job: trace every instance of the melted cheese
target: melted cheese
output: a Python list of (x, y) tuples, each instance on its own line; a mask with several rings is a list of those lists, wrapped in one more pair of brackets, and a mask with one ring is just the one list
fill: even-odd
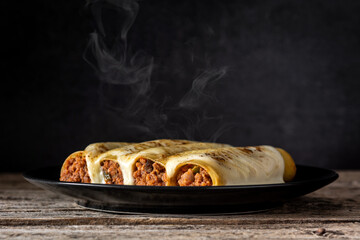
[(88, 170), (88, 173), (91, 180), (91, 183), (96, 183), (94, 179), (98, 179), (96, 170), (95, 172), (94, 170), (92, 162), (95, 158), (101, 154), (113, 149), (122, 147), (130, 144), (132, 143), (120, 142), (102, 142), (100, 143), (94, 143), (87, 146), (84, 151), (85, 156)]
[(106, 152), (113, 149), (122, 147), (128, 145), (132, 144), (131, 143), (121, 142), (102, 142), (98, 143), (94, 143), (87, 146), (84, 151), (91, 157), (95, 157), (102, 153)]

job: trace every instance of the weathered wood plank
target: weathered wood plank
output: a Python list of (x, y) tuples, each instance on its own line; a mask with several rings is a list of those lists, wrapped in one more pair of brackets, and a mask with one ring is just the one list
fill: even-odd
[[(95, 226), (91, 225), (75, 226), (46, 226), (0, 227), (0, 238), (5, 239), (21, 239), (25, 238), (34, 239), (75, 239), (79, 238), (94, 239), (163, 239), (244, 239), (252, 238), (259, 239), (318, 239), (330, 238), (343, 239), (360, 239), (360, 223), (341, 223), (339, 224), (311, 224), (291, 225), (287, 224), (275, 225), (244, 225), (240, 226), (218, 225), (159, 225), (99, 225)], [(324, 228), (325, 232), (319, 236), (317, 233), (318, 228)]]

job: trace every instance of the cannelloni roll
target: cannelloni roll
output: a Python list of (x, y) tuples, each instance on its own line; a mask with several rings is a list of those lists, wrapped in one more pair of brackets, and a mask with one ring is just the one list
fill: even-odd
[(82, 151), (78, 151), (73, 153), (69, 156), (67, 158), (64, 162), (61, 169), (60, 176), (60, 181), (74, 182), (91, 183), (91, 179), (89, 175), (88, 166), (88, 162), (92, 159), (100, 154), (108, 151), (112, 149), (122, 147), (131, 143), (119, 142), (102, 142), (100, 143), (94, 143), (89, 145)]
[(230, 147), (191, 151), (185, 152), (168, 158), (166, 164), (166, 170), (169, 177), (168, 185), (177, 186), (208, 186), (231, 185), (249, 185), (262, 184), (283, 183), (286, 176), (286, 181), (290, 181), (295, 175), (295, 171), (293, 161), (289, 154), (282, 150), (280, 151), (272, 146), (258, 146), (256, 147)]

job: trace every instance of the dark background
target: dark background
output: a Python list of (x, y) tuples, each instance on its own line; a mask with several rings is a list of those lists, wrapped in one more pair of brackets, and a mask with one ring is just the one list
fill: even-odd
[[(185, 138), (223, 142), (240, 146), (266, 144), (282, 147), (290, 152), (297, 163), (330, 168), (359, 168), (360, 118), (360, 1), (252, 1), (203, 1), (199, 0), (163, 1), (158, 0), (140, 1), (138, 14), (128, 34), (129, 57), (140, 51), (149, 59), (153, 59), (151, 79), (145, 94), (137, 94), (136, 85), (105, 82), (83, 58), (89, 39), (89, 35), (97, 28), (90, 7), (83, 1), (45, 1), (31, 1), (21, 4), (17, 1), (2, 1), (2, 38), (4, 42), (1, 49), (2, 61), (2, 162), (0, 171), (20, 171), (44, 165), (61, 164), (67, 155), (97, 141), (139, 141), (162, 137)], [(203, 72), (212, 73), (220, 69), (227, 72), (220, 80), (202, 80), (203, 85), (197, 85), (190, 91), (194, 79)], [(104, 25), (116, 30), (119, 21), (112, 21), (111, 10)]]

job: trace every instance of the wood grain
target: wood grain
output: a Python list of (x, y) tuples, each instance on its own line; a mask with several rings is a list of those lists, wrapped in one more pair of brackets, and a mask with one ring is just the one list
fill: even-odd
[[(115, 237), (129, 239), (146, 239), (150, 237), (178, 239), (193, 238), (199, 239), (212, 238), (216, 239), (223, 238), (232, 239), (251, 238), (281, 238), (286, 239), (299, 237), (304, 238), (360, 238), (360, 171), (338, 171), (340, 176), (336, 182), (324, 188), (306, 196), (291, 201), (279, 208), (255, 214), (208, 216), (149, 214), (134, 215), (122, 214), (112, 214), (88, 210), (78, 206), (69, 198), (45, 191), (25, 181), (20, 174), (0, 174), (0, 238), (22, 239), (27, 238), (53, 239), (76, 238), (80, 237), (105, 239)], [(316, 234), (317, 228), (325, 228), (325, 232), (321, 235)]]

